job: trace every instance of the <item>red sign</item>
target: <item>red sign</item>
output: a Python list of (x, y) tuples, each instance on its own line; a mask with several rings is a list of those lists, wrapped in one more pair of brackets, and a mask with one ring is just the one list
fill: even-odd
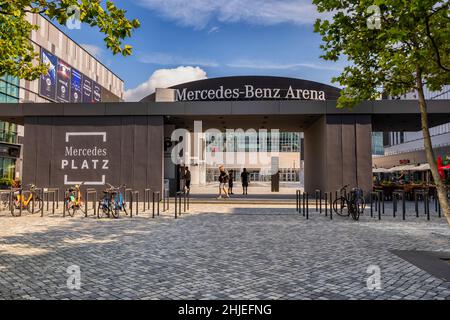
[(402, 165), (410, 164), (410, 160), (408, 159), (402, 159), (404, 160), (399, 160), (399, 163)]

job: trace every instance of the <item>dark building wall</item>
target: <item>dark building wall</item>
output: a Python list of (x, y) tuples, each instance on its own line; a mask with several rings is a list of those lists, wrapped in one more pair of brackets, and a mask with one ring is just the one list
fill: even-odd
[(326, 166), (326, 138), (325, 136), (326, 132), (325, 128), (326, 126), (325, 117), (322, 117), (314, 122), (308, 129), (304, 131), (304, 170), (305, 190), (310, 193), (317, 189), (326, 190), (326, 179), (324, 170)]
[(154, 190), (161, 191), (163, 182), (163, 142), (164, 125), (162, 116), (107, 116), (61, 117), (25, 117), (23, 180), (24, 185), (31, 183), (41, 187), (58, 187), (62, 189), (77, 182), (83, 181), (89, 187), (94, 187), (99, 190), (104, 188), (104, 182), (117, 186), (124, 183), (129, 187), (143, 192), (144, 188), (150, 187)]
[(367, 191), (371, 189), (371, 168), (372, 164), (371, 153), (371, 119), (369, 115), (324, 115), (305, 131), (305, 190), (310, 193), (317, 189), (329, 192), (333, 192), (348, 184), (351, 187), (358, 186)]

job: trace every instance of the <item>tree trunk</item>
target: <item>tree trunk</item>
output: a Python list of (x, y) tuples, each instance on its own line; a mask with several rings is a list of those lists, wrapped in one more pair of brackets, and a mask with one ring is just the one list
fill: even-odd
[(426, 158), (431, 170), (434, 181), (435, 182), (438, 195), (439, 202), (443, 213), (446, 218), (450, 227), (450, 208), (448, 200), (447, 193), (444, 183), (441, 179), (439, 174), (435, 155), (433, 150), (432, 145), (428, 124), (427, 104), (426, 103), (423, 89), (422, 76), (422, 72), (419, 66), (417, 66), (416, 71), (416, 82), (419, 101), (419, 105), (421, 116), (421, 126), (423, 134), (424, 139), (424, 143)]

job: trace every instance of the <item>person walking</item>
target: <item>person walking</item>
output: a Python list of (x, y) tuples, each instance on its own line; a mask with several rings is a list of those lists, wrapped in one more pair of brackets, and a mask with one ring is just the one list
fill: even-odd
[(219, 166), (219, 194), (217, 198), (217, 199), (221, 199), (222, 197), (222, 191), (224, 196), (224, 198), (229, 198), (228, 192), (227, 191), (225, 187), (226, 187), (229, 181), (229, 176), (223, 165)]
[(189, 193), (190, 192), (191, 178), (191, 173), (188, 167), (186, 165), (185, 170), (184, 176), (185, 182), (185, 192)]
[(234, 194), (233, 191), (234, 174), (234, 172), (235, 171), (231, 170), (229, 172), (228, 190), (228, 195), (230, 195)]
[(247, 195), (248, 188), (249, 182), (249, 174), (246, 168), (244, 168), (242, 173), (241, 174), (241, 179), (243, 190), (243, 195)]

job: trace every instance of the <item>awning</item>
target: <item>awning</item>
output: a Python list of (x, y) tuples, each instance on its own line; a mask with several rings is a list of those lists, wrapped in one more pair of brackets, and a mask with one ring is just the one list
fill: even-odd
[(389, 172), (389, 169), (383, 168), (373, 168), (372, 172), (375, 173), (385, 173)]
[(413, 171), (413, 169), (417, 166), (413, 165), (402, 165), (401, 166), (391, 167), (393, 168), (389, 169), (389, 172), (393, 172), (408, 171)]
[(412, 170), (415, 171), (425, 171), (430, 170), (430, 167), (428, 163), (424, 163), (426, 164), (422, 164), (417, 166)]

